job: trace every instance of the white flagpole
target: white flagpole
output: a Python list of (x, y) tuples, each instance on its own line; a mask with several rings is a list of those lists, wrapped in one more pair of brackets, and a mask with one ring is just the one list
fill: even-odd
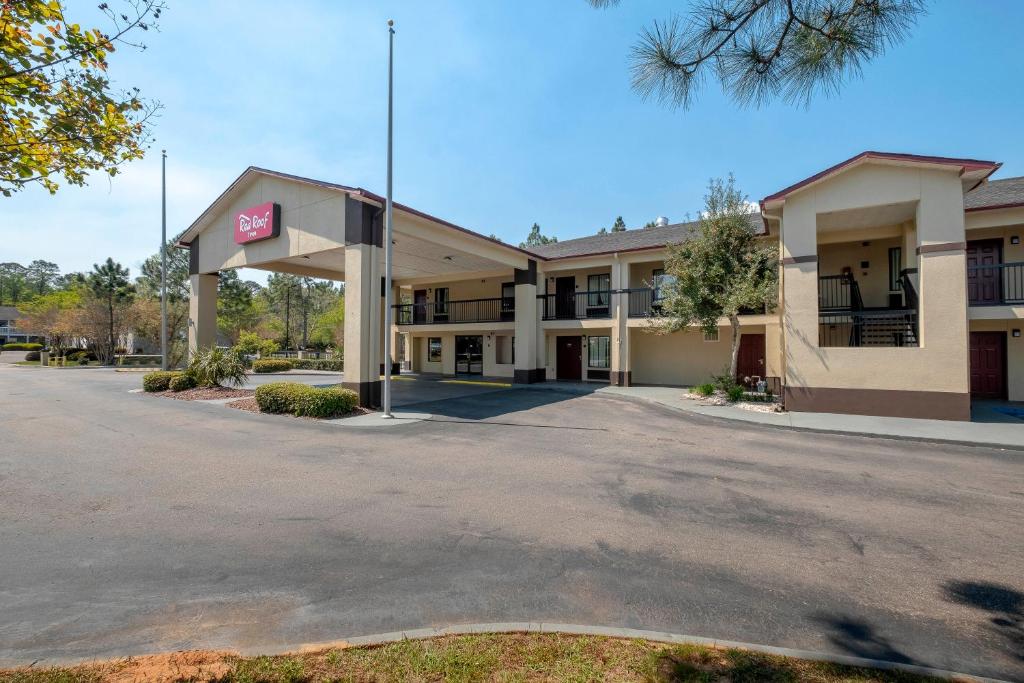
[(167, 242), (166, 229), (166, 150), (162, 150), (162, 232), (160, 253), (161, 258), (161, 370), (168, 370), (167, 307), (167, 257), (166, 246)]
[(392, 149), (393, 145), (393, 67), (394, 21), (388, 19), (389, 44), (388, 89), (387, 173), (386, 188), (386, 219), (384, 235), (385, 257), (385, 272), (384, 343), (384, 363), (385, 367), (383, 389), (383, 418), (391, 418), (391, 377), (392, 363), (391, 359), (392, 319), (392, 270), (393, 212), (392, 183), (393, 177)]

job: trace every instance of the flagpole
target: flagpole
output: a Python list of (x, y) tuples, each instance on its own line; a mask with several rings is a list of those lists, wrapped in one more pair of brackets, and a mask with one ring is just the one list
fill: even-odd
[(392, 331), (392, 268), (393, 212), (392, 184), (393, 176), (393, 68), (394, 24), (393, 20), (388, 20), (389, 44), (388, 87), (387, 171), (386, 188), (386, 218), (384, 239), (385, 253), (384, 357), (383, 418), (391, 418), (391, 379), (392, 363), (391, 359)]
[(161, 367), (165, 372), (168, 368), (167, 311), (167, 256), (166, 215), (166, 150), (162, 150), (162, 227), (160, 252), (161, 256)]

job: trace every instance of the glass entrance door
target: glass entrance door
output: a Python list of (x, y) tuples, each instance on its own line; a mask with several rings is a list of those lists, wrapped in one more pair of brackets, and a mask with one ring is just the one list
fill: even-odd
[(460, 335), (455, 337), (456, 365), (456, 374), (483, 375), (483, 364), (482, 360), (483, 336), (466, 336)]

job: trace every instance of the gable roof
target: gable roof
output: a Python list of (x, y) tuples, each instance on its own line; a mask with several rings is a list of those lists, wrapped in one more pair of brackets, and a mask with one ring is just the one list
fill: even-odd
[(12, 321), (24, 317), (15, 306), (0, 306), (0, 320), (8, 320)]
[(1013, 177), (1002, 179), (985, 182), (965, 195), (964, 201), (965, 211), (971, 211), (986, 210), (1024, 206), (1024, 177)]
[[(556, 243), (528, 248), (530, 252), (534, 253), (546, 260), (569, 258), (660, 248), (685, 241), (691, 237), (699, 222), (693, 221), (664, 226), (629, 230), (595, 235), (562, 241)], [(764, 226), (759, 213), (750, 213), (747, 217), (756, 234), (765, 234)]]
[(968, 159), (885, 152), (865, 151), (768, 196), (761, 200), (762, 209), (769, 203), (780, 203), (792, 194), (853, 167), (872, 160), (900, 164), (913, 163), (934, 166), (948, 166), (959, 167), (961, 176), (976, 177), (979, 184), (1002, 165), (998, 162)]

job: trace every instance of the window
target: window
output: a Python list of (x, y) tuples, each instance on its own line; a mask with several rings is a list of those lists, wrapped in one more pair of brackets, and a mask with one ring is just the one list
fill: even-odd
[(591, 336), (588, 340), (588, 367), (595, 368), (610, 368), (610, 336)]
[(653, 272), (653, 301), (658, 302), (666, 297), (665, 288), (675, 282), (675, 277), (665, 273), (664, 269), (655, 269)]
[(503, 320), (512, 320), (515, 308), (515, 286), (514, 282), (502, 283), (501, 296), (501, 311)]
[(608, 307), (610, 300), (610, 274), (597, 274), (588, 276), (588, 306), (595, 307)]
[(442, 342), (441, 338), (428, 338), (428, 362), (442, 362)]
[(902, 251), (901, 247), (894, 247), (888, 249), (888, 266), (889, 292), (897, 292), (901, 290), (900, 276), (902, 260)]
[(706, 342), (719, 342), (719, 331), (720, 330), (716, 329), (712, 332), (704, 331), (703, 336), (703, 340)]
[(496, 363), (504, 365), (514, 364), (514, 336), (503, 335), (495, 337)]
[(434, 292), (435, 302), (434, 310), (435, 316), (447, 316), (447, 309), (449, 289), (446, 287), (441, 288), (435, 288)]

